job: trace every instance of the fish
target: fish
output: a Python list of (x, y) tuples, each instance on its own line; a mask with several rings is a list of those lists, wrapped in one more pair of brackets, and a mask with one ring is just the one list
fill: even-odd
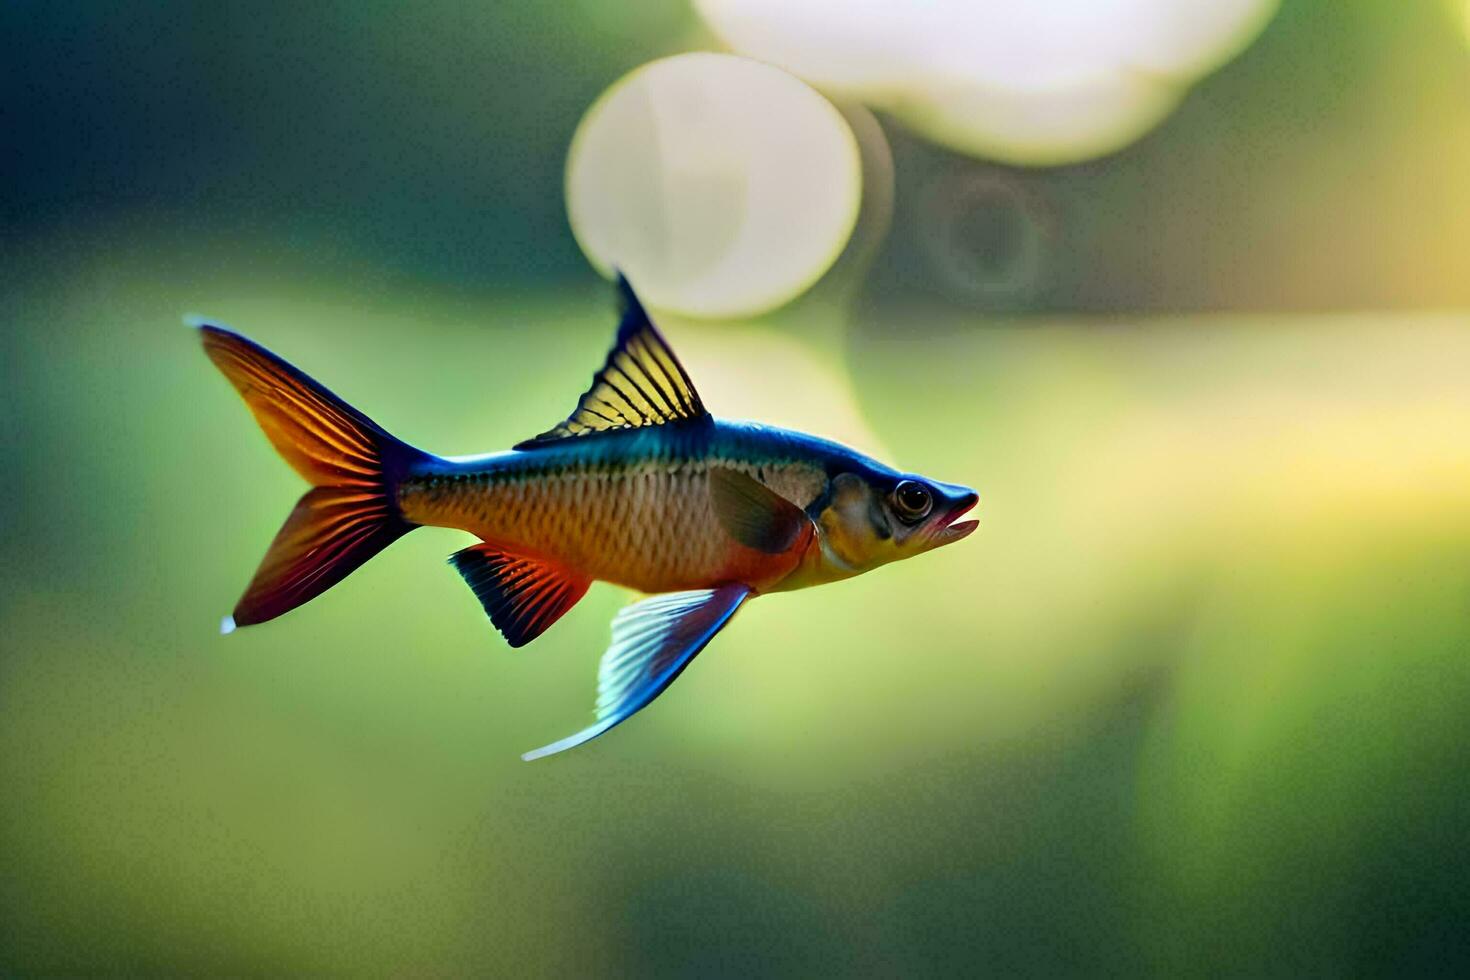
[(599, 667), (594, 722), (576, 733), (521, 756), (528, 761), (565, 751), (603, 734), (652, 703), (750, 600), (759, 596), (832, 583), (958, 542), (976, 530), (977, 520), (961, 520), (980, 500), (973, 489), (897, 470), (833, 441), (765, 424), (716, 419), (625, 277), (617, 276), (621, 315), (613, 347), (568, 417), (508, 450), (473, 456), (440, 456), (406, 444), (276, 354), (220, 324), (195, 320), (205, 352), (238, 392), (275, 450), (311, 485), (286, 519), (233, 611), (220, 625), (223, 633), (273, 620), (324, 593), (401, 536), (422, 525), (460, 529), (479, 539), (448, 559), (512, 649), (531, 643), (564, 616), (600, 580), (647, 595), (616, 613)]

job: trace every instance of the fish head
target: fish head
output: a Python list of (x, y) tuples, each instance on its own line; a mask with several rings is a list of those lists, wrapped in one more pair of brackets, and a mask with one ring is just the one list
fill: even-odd
[(978, 493), (967, 487), (928, 479), (917, 475), (868, 469), (840, 472), (831, 477), (828, 492), (813, 517), (819, 532), (820, 561), (828, 578), (841, 578), (960, 541), (975, 530), (979, 522), (959, 519), (978, 504)]

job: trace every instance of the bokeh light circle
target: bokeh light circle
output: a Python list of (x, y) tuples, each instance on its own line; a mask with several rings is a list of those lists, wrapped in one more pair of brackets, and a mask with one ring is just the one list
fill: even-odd
[(1125, 146), (1165, 119), (1191, 84), (1229, 59), (1255, 38), (1280, 4), (1277, 0), (931, 0), (695, 0), (704, 22), (732, 49), (781, 66), (831, 92), (881, 108), (921, 135), (966, 153), (1024, 165), (1053, 165), (1095, 158)]
[(1280, 0), (1142, 0), (1134, 20), (1134, 41), (1130, 49), (1129, 64), (1136, 69), (1167, 75), (1187, 84), (1217, 69), (1241, 52), (1260, 34), (1277, 10)]
[(566, 194), (571, 228), (585, 254), (603, 274), (624, 270), (650, 305), (696, 317), (752, 316), (779, 307), (804, 292), (832, 266), (853, 232), (861, 203), (862, 171), (857, 140), (837, 109), (808, 85), (776, 67), (730, 55), (693, 52), (648, 63), (616, 82), (586, 113), (573, 139), (567, 165)]
[(1036, 166), (1060, 165), (1103, 156), (1129, 145), (1153, 129), (1177, 105), (1181, 90), (1156, 78), (1129, 73), (1119, 73), (1051, 88), (1036, 89), (965, 86), (932, 89), (895, 102), (894, 110), (913, 132), (972, 156)]

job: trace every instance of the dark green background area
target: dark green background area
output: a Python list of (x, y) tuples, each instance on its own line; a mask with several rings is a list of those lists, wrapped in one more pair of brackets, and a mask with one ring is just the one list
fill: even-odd
[[(0, 8), (6, 175), (0, 187), (0, 455), (0, 973), (711, 975), (1426, 975), (1470, 967), (1470, 766), (1470, 275), (1470, 49), (1452, 4), (1289, 0), (1258, 44), (1194, 91), (1155, 133), (1110, 159), (1044, 172), (997, 167), (930, 148), (891, 126), (898, 190), (893, 227), (847, 313), (822, 299), (755, 324), (664, 322), (716, 412), (835, 434), (854, 419), (893, 463), (980, 489), (982, 529), (963, 544), (832, 587), (754, 601), (657, 705), (602, 740), (531, 766), (517, 755), (584, 725), (619, 590), (601, 585), (533, 647), (510, 652), (444, 559), (467, 538), (438, 528), (415, 532), (318, 601), (278, 621), (221, 638), (215, 631), (300, 488), (178, 320), (203, 312), (268, 343), (408, 441), (448, 454), (497, 449), (545, 428), (568, 411), (610, 338), (612, 301), (565, 228), (562, 158), (581, 111), (619, 74), (653, 57), (709, 43), (684, 3), (145, 5), (9, 3)], [(1020, 190), (954, 224), (935, 252), (933, 190), (974, 181)], [(1016, 279), (1008, 251), (1028, 227), (1047, 228), (1042, 262)]]
[[(586, 267), (565, 227), (561, 190), (564, 153), (580, 114), (614, 78), (651, 58), (709, 41), (683, 0), (391, 4), (371, 2), (307, 4), (128, 4), (10, 3), (0, 10), (9, 166), (0, 211), (7, 239), (116, 215), (171, 236), (261, 233), (306, 263), (341, 253), (453, 287), (504, 278), (545, 283), (582, 275)], [(1470, 304), (1467, 171), (1470, 167), (1470, 70), (1453, 0), (1288, 0), (1265, 34), (1227, 69), (1204, 81), (1161, 128), (1114, 158), (1045, 172), (981, 166), (899, 135), (899, 230), (876, 277), (889, 291), (982, 306), (1101, 311), (1263, 309), (1333, 310)], [(1016, 288), (979, 294), (934, 269), (918, 242), (929, 231), (923, 189), (937, 173), (990, 174), (1023, 187), (1047, 233), (1043, 265)], [(982, 277), (1008, 268), (1004, 239), (969, 257)]]

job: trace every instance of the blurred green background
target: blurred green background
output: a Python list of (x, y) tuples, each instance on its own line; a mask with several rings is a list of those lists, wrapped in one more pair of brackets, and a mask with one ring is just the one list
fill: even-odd
[(565, 225), (561, 167), (579, 115), (614, 78), (653, 57), (711, 43), (684, 2), (516, 2), (476, 4), (5, 4), (0, 10), (6, 176), (0, 191), (1, 430), (7, 491), (0, 499), (0, 973), (736, 974), (1422, 974), (1470, 968), (1470, 98), (1470, 39), (1461, 3), (1288, 0), (1253, 48), (1194, 90), (1161, 127), (1115, 156), (1049, 171), (1001, 167), (934, 148), (889, 125), (897, 185), (892, 228), (847, 309), (800, 304), (759, 324), (669, 322), (669, 332), (715, 411), (865, 441), (902, 466), (980, 489), (982, 530), (962, 545), (828, 588), (755, 603), (655, 707), (605, 739), (541, 764), (517, 756), (583, 725), (619, 590), (601, 585), (533, 648), (510, 652), (444, 561), (465, 536), (421, 530), (300, 612), (224, 639), (215, 632), (300, 488), (178, 321), (188, 311), (222, 319), (278, 350), (408, 441), (448, 454), (496, 449), (545, 428), (568, 411), (612, 335), (611, 290), (592, 274)]

